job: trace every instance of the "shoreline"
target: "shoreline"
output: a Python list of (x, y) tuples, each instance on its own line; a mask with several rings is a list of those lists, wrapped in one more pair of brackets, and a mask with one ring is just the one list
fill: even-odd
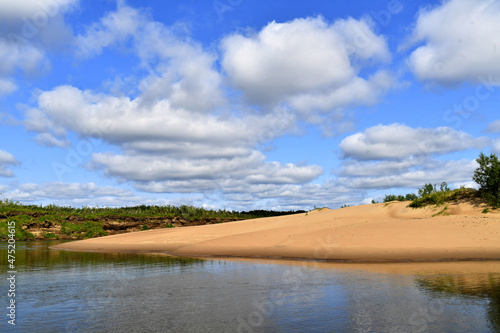
[[(428, 258), (418, 259), (375, 259), (371, 260), (355, 259), (321, 259), (311, 258), (289, 257), (263, 256), (245, 256), (223, 255), (192, 255), (174, 254), (159, 250), (93, 250), (73, 249), (61, 247), (59, 244), (56, 246), (50, 246), (49, 249), (54, 249), (71, 252), (104, 253), (148, 254), (155, 255), (159, 254), (171, 257), (176, 257), (197, 259), (206, 260), (243, 260), (258, 261), (263, 260), (276, 261), (280, 261), (322, 263), (345, 263), (362, 264), (367, 263), (371, 264), (398, 263), (426, 263), (481, 262), (498, 261), (500, 264), (500, 257), (482, 258), (483, 257), (473, 258), (448, 258), (432, 259)], [(66, 243), (71, 243), (74, 241), (69, 241)]]
[(152, 252), (184, 257), (238, 258), (341, 262), (403, 262), (500, 260), (500, 212), (481, 214), (482, 207), (464, 203), (448, 205), (449, 215), (436, 216), (437, 208), (408, 209), (406, 202), (394, 202), (389, 204), (373, 204), (332, 210), (324, 209), (309, 213), (192, 227), (143, 231), (63, 243), (52, 247), (59, 250), (102, 252)]

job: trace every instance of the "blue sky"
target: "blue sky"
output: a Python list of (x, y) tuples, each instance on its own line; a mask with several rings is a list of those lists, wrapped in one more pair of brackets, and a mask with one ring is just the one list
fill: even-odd
[(408, 193), (429, 182), (447, 182), (451, 187), (474, 186), (471, 179), (479, 152), (500, 154), (500, 36), (500, 0), (404, 1), (258, 1), (236, 0), (204, 1), (146, 1), (8, 0), (0, 2), (0, 191), (2, 197), (29, 203), (74, 206), (119, 206), (145, 204), (182, 204), (239, 210), (256, 209), (309, 209), (315, 206), (339, 207), (381, 200), (386, 193)]

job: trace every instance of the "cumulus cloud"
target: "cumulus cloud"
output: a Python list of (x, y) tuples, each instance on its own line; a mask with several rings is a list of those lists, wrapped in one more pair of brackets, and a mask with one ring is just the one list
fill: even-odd
[(28, 110), (25, 124), (30, 130), (38, 132), (40, 143), (65, 146), (67, 132), (71, 131), (83, 137), (97, 137), (122, 148), (123, 154), (107, 153), (94, 153), (90, 164), (95, 168), (102, 169), (107, 175), (121, 180), (134, 182), (140, 190), (156, 192), (172, 192), (172, 183), (182, 180), (191, 182), (199, 188), (189, 187), (194, 192), (217, 189), (228, 176), (249, 184), (281, 184), (285, 183), (300, 184), (313, 180), (324, 171), (319, 166), (302, 166), (265, 161), (265, 156), (255, 149), (256, 145), (266, 142), (286, 132), (295, 122), (293, 115), (283, 110), (264, 115), (246, 114), (240, 116), (227, 114), (219, 116), (206, 113), (173, 108), (166, 98), (151, 104), (143, 104), (140, 97), (133, 99), (83, 91), (71, 86), (62, 86), (40, 94), (38, 98), (38, 107)]
[(414, 50), (409, 58), (409, 67), (419, 79), (432, 81), (442, 84), (452, 84), (466, 81), (473, 82), (478, 82), (490, 76), (498, 78), (500, 74), (500, 35), (496, 32), (500, 31), (500, 2), (488, 0), (450, 0), (437, 7), (425, 9), (420, 12), (408, 44), (413, 45), (420, 43), (424, 44)]
[(497, 120), (489, 124), (486, 130), (489, 133), (500, 133), (500, 120)]
[[(11, 74), (17, 67), (27, 73), (32, 74), (43, 69), (46, 60), (44, 51), (30, 44), (13, 42), (8, 40), (5, 38), (0, 38), (0, 59), (3, 59), (0, 63), (0, 76)], [(3, 78), (4, 86), (7, 85), (8, 90), (12, 90), (12, 83), (11, 79)], [(11, 84), (7, 83), (11, 81)]]
[(498, 138), (494, 140), (491, 150), (491, 153), (498, 155), (500, 155), (500, 138)]
[(50, 132), (59, 137), (65, 137), (67, 129), (83, 136), (100, 137), (111, 143), (121, 145), (128, 150), (158, 152), (187, 155), (195, 157), (226, 156), (230, 153), (246, 153), (242, 149), (273, 138), (282, 134), (293, 125), (295, 120), (293, 115), (284, 111), (262, 116), (251, 114), (240, 116), (201, 114), (184, 109), (173, 108), (168, 99), (162, 99), (151, 105), (141, 103), (141, 97), (132, 100), (127, 97), (118, 97), (102, 94), (95, 94), (90, 91), (83, 91), (71, 86), (60, 86), (51, 91), (41, 93), (38, 98), (38, 108), (29, 110), (26, 114), (25, 124), (29, 130), (40, 132)]
[(15, 19), (19, 17), (28, 17), (34, 19), (39, 16), (55, 16), (57, 13), (66, 11), (72, 6), (79, 2), (77, 0), (25, 0), (21, 1), (2, 1), (0, 4), (0, 15), (5, 19)]
[(62, 140), (58, 139), (55, 137), (50, 133), (39, 133), (35, 138), (35, 142), (39, 144), (40, 145), (48, 147), (57, 147), (66, 148), (70, 146), (70, 142), (67, 140)]
[(150, 74), (139, 82), (139, 92), (141, 96), (141, 104), (154, 103), (159, 100), (168, 98), (170, 105), (176, 108), (183, 108), (192, 111), (208, 112), (224, 103), (220, 86), (222, 81), (220, 73), (215, 69), (216, 55), (205, 51), (199, 44), (182, 35), (173, 27), (168, 27), (160, 23), (152, 21), (146, 14), (137, 9), (122, 5), (118, 5), (117, 11), (109, 13), (97, 23), (87, 28), (84, 33), (76, 38), (77, 54), (82, 57), (88, 57), (100, 54), (104, 48), (113, 47), (122, 43), (130, 43), (129, 50), (133, 51), (140, 60), (142, 66)]
[(90, 199), (103, 196), (124, 197), (132, 196), (133, 195), (132, 191), (109, 186), (99, 186), (92, 182), (88, 183), (74, 183), (52, 182), (40, 184), (29, 183), (23, 184), (18, 187), (18, 190), (29, 194), (34, 197), (39, 198), (71, 199), (78, 198), (85, 198)]
[(470, 180), (474, 171), (477, 167), (475, 160), (442, 160), (438, 158), (454, 152), (484, 148), (490, 144), (491, 140), (486, 137), (475, 138), (467, 133), (446, 127), (430, 128), (412, 128), (398, 123), (389, 125), (380, 125), (368, 128), (362, 132), (346, 137), (340, 144), (342, 158), (345, 159), (342, 164), (341, 169), (337, 171), (339, 184), (349, 188), (364, 190), (396, 188), (414, 188), (419, 187), (426, 183), (440, 183), (444, 181), (450, 184), (462, 184)]
[(87, 28), (83, 34), (76, 37), (75, 43), (77, 47), (77, 52), (80, 57), (87, 57), (97, 55), (102, 53), (103, 48), (122, 42), (135, 35), (138, 29), (142, 23), (146, 23), (145, 17), (136, 9), (120, 4), (115, 12), (111, 12), (102, 18), (99, 22), (94, 24)]
[(25, 1), (0, 1), (0, 8), (0, 46), (0, 95), (8, 95), (17, 89), (13, 79), (9, 77), (14, 71), (19, 69), (30, 75), (42, 73), (50, 69), (50, 63), (46, 54), (47, 50), (56, 48), (69, 42), (73, 36), (71, 30), (64, 21), (64, 14), (69, 10), (77, 5), (78, 0), (29, 0)]
[(436, 154), (442, 154), (476, 148), (482, 148), (489, 144), (490, 139), (486, 137), (473, 138), (470, 134), (447, 127), (429, 128), (412, 128), (398, 123), (389, 125), (380, 125), (369, 128), (362, 132), (351, 135), (342, 140), (339, 146), (342, 152), (343, 158), (351, 158), (359, 160), (371, 160), (404, 158), (412, 156), (424, 156)]
[(25, 183), (16, 187), (4, 186), (0, 186), (3, 197), (18, 201), (28, 201), (40, 204), (48, 203), (63, 206), (72, 206), (76, 207), (87, 206), (104, 206), (119, 207), (145, 204), (146, 205), (165, 205), (172, 204), (177, 205), (194, 203), (194, 198), (184, 198), (182, 200), (167, 200), (162, 198), (144, 197), (134, 194), (131, 190), (110, 186), (100, 186), (92, 182), (88, 183), (76, 183), (49, 182), (39, 184), (29, 183)]
[[(344, 176), (339, 177), (339, 183), (347, 187), (357, 189), (377, 189), (400, 188), (416, 188), (421, 186), (426, 183), (440, 183), (445, 181), (449, 184), (463, 182), (470, 180), (474, 171), (477, 167), (477, 162), (468, 160), (448, 161), (442, 161), (434, 159), (425, 159), (421, 160), (410, 160), (396, 161), (374, 162), (357, 162), (354, 166), (350, 165), (343, 173)], [(352, 170), (363, 170), (365, 171), (356, 173)], [(387, 167), (387, 171), (384, 171), (383, 167)]]
[(221, 47), (223, 51), (222, 66), (233, 86), (242, 90), (249, 102), (260, 105), (275, 105), (279, 103), (285, 103), (294, 109), (305, 114), (315, 111), (324, 112), (354, 104), (372, 104), (391, 84), (392, 80), (387, 73), (376, 73), (369, 77), (363, 77), (359, 75), (360, 70), (372, 63), (382, 63), (391, 60), (385, 39), (375, 34), (368, 20), (341, 19), (330, 25), (322, 17), (298, 19), (284, 23), (271, 22), (256, 34), (245, 36), (236, 33), (223, 39)]
[(13, 177), (14, 173), (9, 168), (16, 165), (20, 164), (21, 163), (17, 160), (15, 158), (12, 154), (3, 150), (0, 150), (0, 177)]
[[(93, 154), (89, 166), (102, 171), (109, 177), (131, 182), (135, 188), (143, 191), (169, 193), (201, 193), (207, 191), (220, 191), (227, 193), (237, 187), (260, 186), (280, 186), (284, 184), (304, 184), (324, 173), (320, 166), (287, 164), (269, 161), (256, 147), (295, 129), (296, 115), (285, 107), (276, 106), (266, 113), (261, 113), (243, 105), (234, 110), (228, 107), (223, 91), (221, 74), (216, 70), (217, 57), (189, 39), (179, 37), (172, 28), (151, 20), (145, 13), (120, 4), (117, 10), (108, 14), (97, 23), (87, 29), (75, 40), (82, 56), (96, 56), (104, 50), (126, 41), (148, 73), (140, 82), (137, 97), (118, 96), (79, 89), (72, 86), (61, 86), (38, 94), (37, 106), (26, 111), (25, 128), (38, 133), (36, 140), (39, 144), (51, 146), (67, 146), (67, 134), (71, 132), (81, 137), (96, 137), (121, 149), (120, 153), (102, 152)], [(357, 58), (364, 59), (367, 55), (361, 54)]]
[(4, 79), (0, 78), (0, 96), (5, 95), (7, 95), (17, 90), (17, 86), (12, 79)]

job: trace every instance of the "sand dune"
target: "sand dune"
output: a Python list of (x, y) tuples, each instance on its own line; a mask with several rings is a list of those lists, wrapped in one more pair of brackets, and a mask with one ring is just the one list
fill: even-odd
[(377, 261), (434, 260), (482, 259), (500, 259), (500, 213), (496, 212), (485, 214), (480, 213), (484, 207), (476, 207), (467, 203), (449, 205), (448, 216), (433, 216), (444, 208), (423, 208), (417, 209), (407, 208), (407, 202), (395, 202), (388, 204), (374, 204), (331, 210), (326, 209), (302, 214), (242, 221), (213, 225), (144, 231), (65, 243), (55, 246), (55, 248), (79, 251), (161, 251), (180, 256), (216, 256), (313, 259), (320, 260)]

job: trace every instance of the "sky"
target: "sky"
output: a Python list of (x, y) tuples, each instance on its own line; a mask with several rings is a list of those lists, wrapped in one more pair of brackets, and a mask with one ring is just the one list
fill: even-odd
[(385, 194), (415, 193), (423, 184), (447, 182), (451, 188), (474, 187), (472, 177), (479, 152), (500, 154), (500, 0), (413, 1), (409, 0), (369, 1), (270, 1), (252, 0), (179, 1), (0, 0), (0, 197), (28, 204), (75, 206), (193, 205), (201, 207), (234, 210), (268, 209), (290, 210), (363, 204), (382, 200)]

